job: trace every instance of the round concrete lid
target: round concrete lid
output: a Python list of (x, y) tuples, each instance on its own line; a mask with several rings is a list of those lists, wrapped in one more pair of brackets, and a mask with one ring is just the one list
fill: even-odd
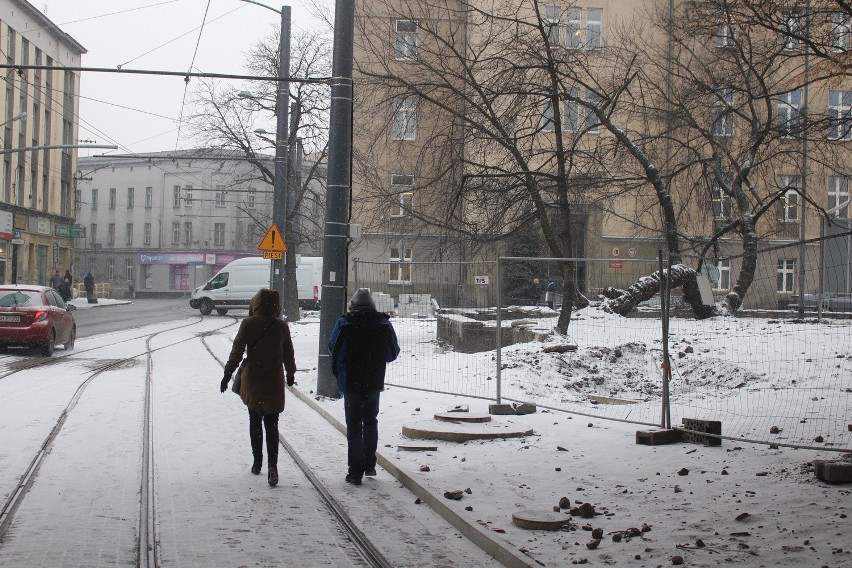
[(456, 412), (445, 412), (441, 413), (438, 413), (434, 415), (435, 420), (451, 422), (478, 423), (482, 423), (491, 421), (491, 416), (487, 414), (476, 414)]
[(532, 530), (549, 530), (553, 531), (558, 530), (566, 526), (570, 523), (570, 516), (552, 511), (541, 511), (524, 510), (513, 513), (512, 518), (512, 523), (521, 528)]
[(515, 424), (494, 422), (478, 423), (466, 423), (435, 421), (426, 420), (408, 424), (403, 426), (402, 433), (406, 437), (414, 439), (429, 439), (459, 442), (480, 439), (493, 439), (523, 437), (533, 435), (533, 429)]

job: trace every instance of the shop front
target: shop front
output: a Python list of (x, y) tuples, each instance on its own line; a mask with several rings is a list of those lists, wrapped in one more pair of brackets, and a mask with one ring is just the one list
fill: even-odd
[(194, 288), (203, 284), (225, 265), (241, 256), (236, 254), (173, 252), (145, 252), (137, 255), (137, 262), (139, 266), (140, 285), (137, 289), (137, 296), (180, 296), (189, 294)]

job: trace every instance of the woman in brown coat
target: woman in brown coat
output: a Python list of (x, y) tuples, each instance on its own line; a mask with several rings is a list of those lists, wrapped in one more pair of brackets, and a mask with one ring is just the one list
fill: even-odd
[(277, 460), (279, 440), (278, 419), (285, 406), (285, 368), (287, 384), (293, 386), (296, 368), (293, 345), (287, 323), (280, 319), (280, 299), (277, 291), (270, 289), (261, 289), (250, 302), (249, 316), (242, 321), (224, 370), (224, 375), (219, 390), (225, 391), (233, 373), (239, 366), (245, 351), (247, 360), (241, 373), (240, 396), (248, 408), (251, 446), (254, 459), (251, 472), (256, 475), (260, 474), (263, 458), (263, 429), (265, 428), (268, 459), (268, 482), (271, 487), (278, 484)]

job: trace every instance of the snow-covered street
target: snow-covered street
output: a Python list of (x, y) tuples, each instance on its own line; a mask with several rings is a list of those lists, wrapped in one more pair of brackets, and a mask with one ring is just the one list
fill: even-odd
[[(426, 420), (457, 405), (469, 405), (471, 413), (487, 413), (488, 401), (390, 386), (382, 396), (379, 449), (387, 468), (358, 488), (345, 484), (346, 441), (333, 422), (343, 422), (343, 401), (315, 398), (318, 319), (309, 317), (291, 325), (298, 366), (296, 393), (290, 393), (279, 427), (283, 436), (345, 505), (348, 514), (396, 566), (497, 566), (498, 562), (478, 549), (393, 476), (411, 478), (469, 526), (474, 540), (484, 534), (532, 566), (563, 566), (575, 563), (616, 566), (667, 566), (679, 555), (687, 566), (852, 566), (848, 536), (851, 485), (829, 485), (815, 479), (809, 464), (816, 458), (841, 458), (840, 454), (724, 441), (721, 447), (680, 444), (653, 447), (635, 444), (637, 425), (544, 410), (524, 416), (493, 416), (494, 423), (532, 428), (532, 437), (462, 442), (428, 441), (437, 451), (401, 452), (398, 446), (422, 443), (402, 436), (403, 425)], [(245, 408), (232, 392), (218, 393), (221, 369), (239, 320), (229, 317), (194, 318), (78, 340), (73, 352), (57, 351), (50, 365), (21, 370), (32, 358), (18, 353), (0, 358), (0, 499), (6, 503), (59, 417), (86, 381), (11, 521), (0, 547), (1, 566), (135, 566), (140, 488), (143, 484), (144, 400), (147, 380), (151, 380), (151, 432), (156, 535), (161, 566), (350, 566), (352, 561), (309, 484), (282, 451), (280, 485), (274, 489), (248, 471), (251, 459)], [(564, 496), (573, 508), (588, 502), (597, 514), (591, 517), (571, 516), (565, 507), (558, 514), (571, 519), (570, 527), (553, 532), (524, 530), (512, 524), (512, 514), (525, 510), (552, 514)], [(407, 338), (407, 321), (396, 319), (400, 338)], [(462, 500), (444, 499), (444, 492), (460, 490)], [(114, 364), (134, 355), (133, 363)]]

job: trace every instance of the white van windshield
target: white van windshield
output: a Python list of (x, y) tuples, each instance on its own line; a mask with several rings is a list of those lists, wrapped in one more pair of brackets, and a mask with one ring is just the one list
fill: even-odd
[(214, 278), (210, 280), (209, 285), (209, 289), (216, 289), (221, 288), (227, 286), (229, 274), (227, 273), (218, 273)]

